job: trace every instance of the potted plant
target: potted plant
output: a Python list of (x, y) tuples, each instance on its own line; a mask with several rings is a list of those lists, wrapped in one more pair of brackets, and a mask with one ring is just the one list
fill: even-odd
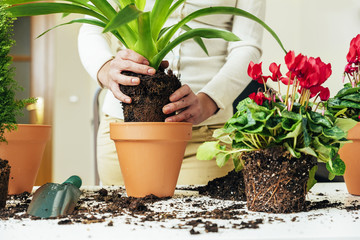
[[(350, 83), (346, 83), (342, 89), (334, 97), (329, 99), (327, 103), (327, 107), (331, 113), (340, 118), (348, 119), (352, 119), (358, 122), (360, 121), (360, 67), (360, 34), (359, 34), (350, 41), (350, 48), (346, 58), (348, 62), (345, 68), (344, 74), (344, 78), (348, 79)], [(360, 178), (359, 174), (360, 168), (360, 162), (358, 159), (359, 154), (358, 149), (360, 149), (360, 123), (357, 123), (356, 126), (349, 130), (347, 138), (353, 142), (347, 143), (340, 148), (340, 155), (346, 164), (347, 167), (344, 174), (344, 179), (349, 193), (356, 195), (360, 195)]]
[[(304, 210), (306, 206), (305, 201), (306, 192), (317, 182), (314, 177), (317, 169), (317, 161), (325, 162), (330, 174), (330, 179), (337, 175), (342, 175), (345, 169), (345, 165), (338, 155), (340, 144), (346, 142), (346, 131), (353, 126), (353, 121), (349, 119), (340, 119), (335, 116), (325, 109), (325, 101), (330, 97), (329, 89), (322, 86), (331, 74), (331, 65), (323, 63), (320, 58), (307, 57), (301, 54), (295, 56), (292, 50), (285, 55), (285, 61), (288, 71), (286, 75), (282, 76), (279, 65), (272, 63), (269, 69), (273, 75), (263, 76), (261, 64), (250, 63), (248, 70), (249, 75), (255, 80), (264, 84), (265, 90), (254, 93), (238, 104), (236, 113), (222, 128), (215, 131), (214, 136), (218, 141), (207, 142), (199, 147), (197, 157), (202, 160), (208, 160), (216, 157), (217, 164), (221, 167), (231, 158), (237, 171), (242, 170), (244, 178), (248, 210), (280, 213), (295, 212)], [(267, 89), (265, 84), (268, 79), (287, 85), (286, 94), (282, 95), (279, 90)], [(319, 97), (321, 102), (315, 102)], [(315, 98), (314, 102), (310, 98)]]
[[(0, 41), (1, 45), (0, 52), (0, 80), (1, 84), (0, 91), (0, 159), (6, 159), (11, 167), (9, 186), (9, 194), (18, 194), (26, 191), (31, 193), (39, 167), (45, 145), (35, 140), (43, 134), (43, 130), (48, 134), (44, 137), (48, 140), (50, 132), (49, 126), (40, 126), (21, 124), (16, 124), (16, 117), (27, 104), (33, 103), (37, 100), (32, 98), (19, 100), (15, 99), (15, 93), (21, 88), (14, 79), (14, 69), (11, 65), (13, 60), (9, 55), (9, 51), (14, 43), (12, 36), (13, 19), (6, 10), (6, 5), (0, 5)], [(5, 169), (9, 169), (4, 162), (0, 165)], [(31, 135), (23, 136), (23, 133), (31, 133)], [(5, 175), (7, 170), (0, 171)], [(35, 130), (40, 128), (40, 134)], [(2, 180), (5, 180), (5, 176), (2, 176)], [(8, 185), (1, 181), (1, 184)], [(39, 150), (39, 145), (43, 146)]]
[[(134, 132), (149, 130), (153, 140), (158, 143), (166, 143), (171, 140), (175, 142), (182, 142), (191, 138), (190, 130), (192, 126), (188, 123), (165, 123), (164, 121), (167, 116), (163, 114), (162, 109), (169, 101), (169, 97), (181, 84), (178, 78), (169, 71), (165, 74), (159, 67), (164, 57), (178, 44), (189, 39), (194, 39), (207, 54), (207, 50), (201, 38), (221, 38), (227, 41), (236, 41), (241, 40), (231, 32), (221, 30), (204, 28), (198, 29), (191, 29), (186, 23), (196, 18), (213, 14), (232, 14), (245, 17), (257, 22), (267, 29), (282, 47), (281, 42), (273, 30), (257, 17), (241, 9), (230, 7), (211, 7), (198, 10), (186, 16), (182, 20), (170, 27), (164, 27), (165, 22), (174, 11), (186, 1), (182, 0), (156, 0), (151, 11), (143, 12), (146, 1), (142, 0), (134, 0), (130, 1), (122, 0), (115, 1), (121, 10), (117, 11), (105, 0), (90, 0), (90, 4), (85, 1), (69, 0), (69, 4), (61, 2), (34, 2), (30, 0), (6, 0), (12, 5), (8, 10), (16, 17), (56, 13), (78, 13), (88, 15), (92, 17), (73, 20), (64, 24), (79, 23), (92, 24), (104, 28), (104, 32), (111, 32), (126, 48), (131, 49), (147, 58), (151, 66), (158, 70), (154, 76), (147, 76), (139, 75), (140, 84), (136, 86), (120, 86), (122, 92), (133, 99), (131, 104), (122, 103), (125, 123), (114, 123), (110, 125), (111, 138), (115, 141), (118, 151), (120, 164), (124, 178), (125, 185), (128, 195), (137, 197), (152, 193), (161, 196), (172, 196), (175, 187), (177, 176), (170, 181), (163, 179), (172, 171), (164, 170), (164, 164), (151, 169), (158, 169), (163, 176), (160, 181), (155, 184), (160, 189), (133, 194), (131, 190), (128, 178), (128, 165), (124, 162), (127, 158), (123, 155), (128, 148), (121, 146), (131, 139), (139, 143), (148, 138), (140, 134), (138, 139), (133, 139)], [(128, 159), (133, 159), (135, 154), (141, 163), (137, 163), (135, 168), (138, 175), (133, 179), (143, 179), (142, 184), (146, 185), (149, 181), (143, 176), (152, 175), (157, 173), (149, 173), (148, 169), (141, 167), (144, 161), (152, 162), (148, 156), (153, 156), (157, 160), (159, 152), (165, 156), (179, 156), (173, 161), (181, 163), (186, 144), (178, 144), (180, 154), (176, 154), (173, 148), (166, 144), (155, 154), (146, 151), (139, 151), (143, 146), (138, 146), (137, 150), (132, 150)], [(185, 140), (182, 133), (178, 141), (176, 133), (180, 127), (184, 130)], [(184, 33), (172, 40), (175, 34), (180, 28), (185, 29)], [(155, 138), (155, 134), (161, 130), (170, 133), (167, 137), (163, 134)], [(169, 182), (173, 187), (168, 188), (163, 187), (163, 182)], [(131, 127), (130, 136), (126, 136), (122, 133), (127, 132)], [(179, 163), (175, 163), (175, 168), (180, 170)], [(141, 152), (145, 152), (146, 156), (138, 156)], [(161, 189), (173, 189), (162, 193)], [(175, 129), (174, 132), (166, 128)], [(115, 134), (121, 133), (121, 137)], [(165, 154), (165, 150), (171, 151)], [(144, 168), (144, 172), (139, 171)]]

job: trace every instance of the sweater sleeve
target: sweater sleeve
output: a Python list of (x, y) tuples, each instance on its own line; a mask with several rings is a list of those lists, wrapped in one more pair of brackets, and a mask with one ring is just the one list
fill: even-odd
[(113, 58), (114, 54), (111, 49), (110, 38), (110, 34), (102, 34), (102, 28), (93, 25), (87, 24), (83, 24), (79, 30), (78, 39), (78, 48), (80, 59), (85, 69), (94, 80), (97, 80), (97, 74), (101, 67), (108, 61)]
[[(228, 54), (225, 63), (218, 73), (199, 91), (205, 93), (212, 98), (220, 109), (224, 109), (232, 105), (233, 102), (236, 98), (245, 88), (252, 79), (247, 74), (247, 68), (250, 61), (257, 62), (260, 58), (262, 53), (261, 49), (261, 45), (263, 29), (261, 25), (249, 19), (235, 15), (233, 22), (232, 32), (239, 37), (242, 41), (234, 42), (230, 42), (228, 46)], [(265, 0), (238, 0), (236, 7), (247, 11), (264, 20), (265, 10)]]

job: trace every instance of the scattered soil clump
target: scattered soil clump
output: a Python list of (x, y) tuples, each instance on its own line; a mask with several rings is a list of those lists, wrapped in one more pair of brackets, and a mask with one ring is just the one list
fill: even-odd
[(198, 187), (193, 189), (199, 191), (199, 194), (209, 196), (217, 199), (221, 199), (237, 201), (246, 201), (244, 180), (242, 172), (237, 172), (233, 170), (223, 177), (217, 178), (213, 180), (209, 181), (207, 185)]

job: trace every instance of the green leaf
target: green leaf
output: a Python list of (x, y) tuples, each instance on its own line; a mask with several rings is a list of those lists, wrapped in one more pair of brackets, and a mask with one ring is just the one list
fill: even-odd
[(87, 8), (76, 5), (64, 3), (42, 2), (38, 3), (34, 2), (36, 3), (31, 3), (22, 5), (18, 5), (12, 6), (7, 9), (12, 15), (14, 17), (18, 17), (31, 16), (51, 14), (60, 13), (75, 13), (87, 15), (92, 16), (106, 23), (108, 22), (107, 18), (100, 14), (94, 11)]
[(163, 58), (174, 48), (179, 44), (187, 40), (195, 37), (212, 38), (221, 38), (227, 41), (238, 41), (239, 39), (237, 36), (230, 32), (221, 30), (214, 29), (200, 28), (196, 28), (198, 29), (193, 29), (180, 35), (167, 45), (163, 48), (158, 46), (158, 49), (163, 49), (151, 59), (150, 60), (151, 64), (154, 68), (158, 68)]
[(310, 121), (308, 121), (308, 125), (311, 132), (319, 134), (322, 133), (323, 129), (324, 128), (320, 125), (315, 124)]
[(338, 127), (336, 126), (331, 127), (333, 128), (324, 128), (323, 131), (324, 136), (325, 136), (332, 139), (338, 140), (346, 137), (347, 133), (342, 130)]
[(338, 94), (334, 97), (337, 98), (341, 98), (347, 95), (349, 95), (353, 93), (359, 93), (360, 91), (360, 87), (353, 88), (351, 87), (346, 87), (342, 89), (337, 93)]
[(340, 175), (340, 176), (344, 174), (345, 170), (345, 164), (340, 158), (338, 154), (337, 157), (333, 160), (328, 161), (326, 165), (327, 170), (332, 174), (335, 175)]
[(302, 118), (302, 130), (304, 142), (305, 147), (307, 147), (310, 145), (312, 138), (311, 140), (311, 135), (308, 133), (307, 128), (307, 118)]
[(282, 118), (279, 116), (274, 116), (270, 118), (266, 123), (266, 128), (270, 129), (272, 130), (277, 129), (281, 127)]
[(301, 156), (302, 155), (293, 148), (286, 142), (283, 144), (293, 157), (300, 158)]
[(225, 153), (220, 153), (216, 155), (216, 161), (217, 165), (221, 168), (222, 167), (226, 164), (230, 157), (230, 155)]
[(297, 149), (298, 151), (303, 153), (307, 155), (311, 155), (312, 156), (317, 157), (317, 155), (315, 151), (310, 147), (304, 147), (306, 148), (301, 148)]
[(340, 98), (343, 100), (351, 100), (349, 101), (360, 103), (360, 95), (359, 93), (356, 93), (352, 94), (346, 95)]
[(235, 153), (232, 157), (233, 162), (235, 171), (238, 172), (242, 170), (244, 166), (243, 165), (240, 158), (241, 158), (241, 153), (239, 154), (238, 152), (236, 155)]
[(105, 27), (105, 23), (102, 22), (94, 19), (88, 19), (82, 18), (84, 19), (78, 19), (72, 20), (68, 22), (57, 25), (47, 30), (41, 34), (36, 38), (38, 38), (42, 36), (48, 32), (58, 27), (75, 23), (82, 23), (89, 24), (101, 27)]
[[(207, 55), (209, 56), (208, 51), (203, 41), (200, 37), (195, 37), (193, 38), (195, 42), (199, 45), (206, 54)], [(189, 25), (185, 25), (181, 28), (184, 29), (186, 31), (192, 30), (193, 29), (188, 26)]]
[(314, 137), (311, 146), (312, 144), (313, 149), (314, 149), (318, 156), (318, 160), (322, 162), (327, 162), (331, 159), (332, 151), (331, 147), (326, 145), (322, 143), (318, 137)]
[(218, 149), (218, 145), (219, 141), (212, 141), (208, 142), (205, 142), (199, 146), (198, 150), (197, 151), (196, 158), (199, 160), (211, 160), (221, 151)]
[(252, 114), (252, 118), (257, 121), (264, 122), (265, 122), (272, 116), (275, 111), (276, 110), (270, 110), (262, 106), (260, 106), (254, 103), (251, 103), (247, 105), (248, 108)]
[(183, 19), (178, 23), (161, 38), (159, 42), (158, 47), (159, 49), (163, 49), (174, 35), (179, 28), (180, 28), (188, 22), (196, 18), (203, 16), (211, 15), (216, 14), (230, 14), (244, 17), (252, 20), (258, 23), (264, 27), (274, 38), (277, 41), (280, 46), (284, 51), (286, 54), (286, 51), (278, 36), (276, 34), (271, 28), (260, 19), (252, 14), (244, 10), (232, 7), (208, 7), (210, 8), (206, 8), (198, 10), (190, 14)]
[(247, 109), (248, 109), (247, 105), (250, 104), (254, 103), (253, 102), (253, 100), (248, 97), (239, 102), (236, 108), (238, 112), (242, 112), (246, 110)]
[(307, 182), (307, 193), (317, 182), (316, 178), (315, 180), (315, 175), (318, 169), (318, 166), (316, 165), (310, 170), (309, 174), (309, 178)]
[(344, 118), (337, 118), (335, 122), (335, 126), (336, 126), (346, 133), (351, 129), (357, 124), (357, 121), (353, 120), (354, 119)]
[(330, 128), (332, 127), (332, 123), (327, 119), (319, 113), (311, 111), (308, 111), (307, 114), (308, 119), (313, 123), (317, 125), (318, 124), (319, 124), (325, 127)]
[(143, 12), (138, 9), (137, 8), (134, 4), (132, 4), (125, 7), (125, 8), (119, 11), (116, 15), (106, 26), (103, 31), (104, 33), (110, 31), (114, 30), (120, 27), (121, 26), (126, 24), (138, 18)]
[[(138, 22), (139, 24), (139, 36), (133, 49), (135, 51), (143, 56), (149, 60), (151, 66), (152, 64), (152, 58), (157, 52), (155, 43), (152, 37), (150, 13), (149, 12), (145, 12), (139, 16)], [(157, 65), (155, 69), (159, 68), (158, 67)]]
[(158, 38), (159, 33), (167, 19), (169, 10), (173, 0), (157, 0), (155, 2), (150, 15), (151, 23), (152, 37), (155, 42)]

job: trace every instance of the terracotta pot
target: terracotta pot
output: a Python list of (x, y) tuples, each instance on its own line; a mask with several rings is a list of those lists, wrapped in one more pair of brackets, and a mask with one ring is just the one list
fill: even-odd
[(11, 167), (11, 170), (9, 184), (9, 195), (19, 194), (25, 192), (31, 192), (34, 185), (43, 155), (46, 143), (50, 138), (51, 126), (45, 125), (19, 124), (18, 129), (10, 132), (5, 132), (5, 137), (9, 144), (3, 143), (0, 144), (0, 158), (8, 160)]
[(340, 158), (345, 162), (346, 168), (344, 176), (344, 179), (349, 193), (355, 195), (360, 195), (360, 158), (359, 160), (360, 152), (360, 123), (357, 123), (357, 125), (351, 129), (348, 133), (347, 139), (352, 141), (352, 143), (347, 143), (339, 150)]
[(151, 194), (160, 197), (168, 197), (173, 196), (180, 170), (187, 142), (192, 137), (192, 123), (144, 122), (129, 122), (125, 123), (110, 123), (110, 137), (115, 143), (126, 190), (128, 196), (135, 197), (144, 197)]

